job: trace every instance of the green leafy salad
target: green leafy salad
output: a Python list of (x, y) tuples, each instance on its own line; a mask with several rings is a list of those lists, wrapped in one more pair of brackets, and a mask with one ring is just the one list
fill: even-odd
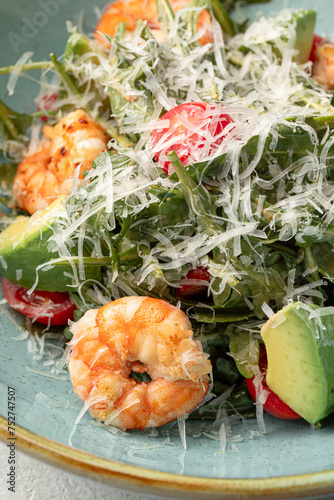
[[(15, 66), (0, 69), (0, 74), (10, 73), (7, 88), (13, 94), (17, 78), (32, 69), (41, 70), (37, 111), (29, 115), (14, 111), (0, 102), (0, 121), (3, 138), (2, 147), (6, 161), (1, 167), (2, 232), (0, 236), (0, 264), (5, 298), (12, 306), (25, 314), (31, 330), (41, 317), (49, 331), (64, 329), (63, 346), (73, 337), (66, 320), (77, 321), (88, 311), (125, 296), (147, 296), (165, 301), (185, 311), (191, 322), (195, 339), (200, 341), (212, 364), (211, 386), (203, 403), (189, 417), (215, 419), (223, 412), (258, 418), (260, 429), (264, 430), (263, 409), (277, 417), (287, 419), (303, 418), (317, 427), (334, 409), (334, 119), (333, 92), (316, 78), (313, 41), (316, 13), (308, 10), (284, 11), (274, 17), (239, 23), (229, 17), (230, 4), (207, 0), (193, 0), (187, 7), (174, 13), (167, 0), (157, 0), (161, 35), (156, 36), (145, 21), (138, 20), (134, 34), (126, 30), (125, 22), (119, 24), (114, 36), (105, 35), (107, 48), (68, 24), (69, 34), (63, 56), (31, 63), (31, 53), (24, 54)], [(31, 215), (17, 201), (17, 190), (11, 188), (23, 155), (34, 155), (43, 142), (41, 126), (51, 127), (76, 110), (82, 110), (107, 134), (107, 145), (88, 168), (80, 170), (81, 163), (74, 167), (70, 190), (53, 197), (51, 204)], [(204, 8), (211, 13), (210, 41), (203, 45), (197, 21)], [(59, 314), (49, 304), (69, 302), (67, 312)], [(136, 376), (145, 381), (145, 373)]]

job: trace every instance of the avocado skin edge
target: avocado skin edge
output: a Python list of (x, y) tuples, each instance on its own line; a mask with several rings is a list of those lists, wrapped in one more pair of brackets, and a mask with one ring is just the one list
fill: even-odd
[[(52, 260), (59, 258), (58, 252), (49, 251), (49, 240), (53, 234), (52, 225), (56, 222), (62, 207), (62, 196), (44, 210), (24, 220), (19, 220), (3, 231), (0, 236), (0, 274), (11, 281), (29, 289), (34, 285), (36, 278), (36, 269), (39, 265), (46, 264), (45, 270), (39, 269), (36, 290), (55, 292), (60, 292), (73, 290), (73, 280), (63, 273), (73, 274), (73, 269), (71, 263), (57, 264), (48, 270), (47, 264), (52, 265)], [(96, 266), (85, 266), (85, 279), (100, 280), (101, 276), (100, 268)], [(71, 250), (71, 254), (77, 255), (77, 249), (75, 245)], [(22, 275), (18, 280), (17, 270), (22, 270)]]
[[(47, 241), (53, 233), (50, 228), (42, 232), (42, 239), (37, 241), (33, 238), (29, 238), (25, 245), (19, 245), (11, 252), (1, 252), (1, 256), (5, 259), (6, 269), (1, 258), (0, 263), (0, 274), (11, 281), (18, 284), (23, 287), (28, 288), (32, 287), (36, 279), (36, 269), (39, 265), (48, 263), (52, 266), (52, 260), (59, 258), (58, 253), (47, 251)], [(73, 283), (72, 279), (64, 274), (65, 272), (73, 275), (73, 269), (69, 262), (65, 264), (58, 264), (50, 269), (43, 270), (43, 268), (38, 271), (38, 280), (36, 288), (38, 290), (54, 292), (56, 291), (60, 292), (73, 290)], [(91, 279), (100, 280), (101, 274), (99, 267), (85, 268), (86, 279)], [(22, 269), (22, 277), (17, 280), (16, 269)]]

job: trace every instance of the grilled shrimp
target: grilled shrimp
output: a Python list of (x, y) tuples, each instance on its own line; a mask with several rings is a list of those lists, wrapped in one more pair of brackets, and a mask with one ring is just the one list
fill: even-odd
[[(108, 6), (105, 12), (101, 17), (95, 29), (95, 39), (107, 48), (111, 45), (102, 34), (106, 34), (114, 37), (118, 23), (125, 22), (127, 31), (134, 32), (139, 19), (146, 20), (147, 24), (155, 38), (160, 39), (161, 35), (160, 25), (158, 18), (156, 0), (117, 0), (116, 2)], [(210, 14), (207, 10), (203, 10), (199, 15), (198, 24), (198, 31), (205, 26), (205, 33), (200, 37), (200, 41), (203, 45), (213, 41), (211, 25), (211, 18)], [(174, 12), (183, 8), (190, 3), (189, 0), (171, 0), (170, 3)]]
[(334, 89), (334, 44), (326, 42), (317, 46), (315, 52), (315, 61), (313, 65), (312, 74), (313, 78), (317, 80), (321, 84), (325, 86), (329, 90)]
[(14, 196), (19, 206), (32, 214), (38, 210), (46, 207), (61, 194), (69, 195), (71, 189), (75, 170), (80, 164), (80, 179), (82, 171), (90, 169), (94, 159), (107, 148), (108, 136), (104, 129), (90, 118), (82, 109), (70, 113), (62, 119), (54, 126), (47, 125), (42, 128), (46, 140), (39, 151), (34, 154), (25, 157), (18, 167), (13, 186)]
[[(184, 312), (162, 300), (146, 297), (131, 296), (118, 299), (98, 309), (89, 310), (71, 329), (74, 336), (70, 342), (69, 369), (74, 390), (89, 408), (90, 414), (108, 424), (124, 430), (161, 426), (191, 412), (202, 400), (207, 392), (211, 365), (199, 341), (194, 341), (190, 322)], [(146, 373), (151, 377), (151, 382), (140, 382), (131, 376), (131, 372)]]

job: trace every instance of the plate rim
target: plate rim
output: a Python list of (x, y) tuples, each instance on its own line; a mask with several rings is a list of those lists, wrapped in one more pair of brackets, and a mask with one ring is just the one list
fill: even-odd
[[(147, 493), (165, 496), (171, 500), (171, 495), (194, 500), (237, 500), (244, 495), (249, 500), (257, 500), (262, 497), (279, 499), (302, 498), (309, 495), (313, 496), (334, 494), (334, 468), (316, 472), (287, 476), (255, 478), (216, 478), (185, 475), (150, 469), (100, 457), (88, 452), (70, 447), (28, 430), (22, 426), (16, 424), (15, 429), (18, 450), (42, 461), (65, 471), (121, 489), (143, 494)], [(8, 423), (6, 418), (0, 414), (0, 440), (8, 444)]]
[[(30, 431), (17, 424), (15, 434), (19, 450), (38, 459), (71, 473), (84, 476), (92, 480), (97, 480), (110, 486), (125, 490), (167, 496), (181, 494), (183, 498), (217, 500), (237, 500), (243, 495), (247, 495), (248, 500), (258, 499), (263, 497), (285, 499), (292, 498), (302, 498), (307, 495), (327, 495), (334, 492), (334, 469), (297, 475), (273, 477), (236, 479), (232, 478), (214, 478), (184, 475), (144, 468), (103, 458), (62, 444)], [(8, 441), (8, 423), (6, 418), (0, 415), (0, 439), (4, 442)]]

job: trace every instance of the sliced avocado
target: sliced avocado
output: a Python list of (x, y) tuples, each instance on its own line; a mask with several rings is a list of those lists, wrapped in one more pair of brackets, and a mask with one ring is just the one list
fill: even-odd
[(308, 61), (310, 54), (313, 42), (313, 37), (316, 20), (316, 11), (312, 10), (301, 10), (291, 15), (296, 21), (296, 40), (295, 47), (298, 51), (298, 55), (296, 56), (295, 60), (302, 64)]
[(262, 328), (261, 333), (267, 351), (268, 365), (266, 381), (270, 389), (274, 392), (289, 406), (307, 421), (314, 424), (334, 411), (334, 314), (331, 308), (323, 308), (314, 305), (310, 306), (299, 302), (290, 304), (271, 317)]
[[(49, 249), (48, 239), (53, 235), (53, 226), (57, 219), (66, 213), (64, 204), (65, 196), (61, 196), (45, 209), (36, 213), (30, 217), (19, 216), (16, 221), (3, 231), (0, 235), (0, 273), (8, 279), (24, 287), (29, 288), (33, 285), (36, 279), (36, 267), (58, 257), (58, 253)], [(68, 285), (72, 284), (71, 278), (63, 273), (73, 274), (72, 266), (68, 263), (49, 268), (49, 266), (39, 270), (37, 289), (49, 291), (69, 291)], [(86, 270), (86, 278), (100, 279), (100, 273), (99, 268), (89, 266)]]

